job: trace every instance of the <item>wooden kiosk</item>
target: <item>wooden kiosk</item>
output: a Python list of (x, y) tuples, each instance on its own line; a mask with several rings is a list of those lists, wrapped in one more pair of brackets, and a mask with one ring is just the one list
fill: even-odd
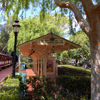
[[(30, 56), (33, 60), (33, 69), (36, 74), (41, 76), (43, 75), (45, 76), (54, 75), (54, 76), (58, 74), (57, 63), (56, 65), (55, 57), (49, 57), (49, 55), (54, 53), (61, 52), (65, 50), (76, 49), (74, 48), (78, 48), (82, 47), (65, 39), (56, 35), (51, 32), (47, 34), (38, 38), (31, 40), (27, 42), (23, 43), (19, 45), (18, 46), (23, 55)], [(50, 38), (52, 35), (54, 39), (52, 42), (50, 39)]]

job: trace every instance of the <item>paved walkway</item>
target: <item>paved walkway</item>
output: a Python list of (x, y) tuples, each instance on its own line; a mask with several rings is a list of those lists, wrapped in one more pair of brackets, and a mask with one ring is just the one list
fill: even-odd
[(20, 71), (22, 72), (26, 72), (27, 74), (27, 79), (29, 79), (29, 76), (36, 76), (35, 72), (32, 71), (32, 69), (27, 69)]
[(8, 67), (4, 69), (3, 68), (0, 72), (0, 81), (3, 79), (12, 72), (12, 66), (11, 66), (9, 67)]

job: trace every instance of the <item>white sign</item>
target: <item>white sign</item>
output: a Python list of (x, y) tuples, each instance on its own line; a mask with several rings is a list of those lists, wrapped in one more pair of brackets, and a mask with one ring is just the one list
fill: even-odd
[(61, 39), (56, 39), (53, 41), (48, 40), (50, 39), (40, 39), (42, 40), (37, 40), (37, 44), (40, 45), (64, 45), (65, 43), (65, 41)]

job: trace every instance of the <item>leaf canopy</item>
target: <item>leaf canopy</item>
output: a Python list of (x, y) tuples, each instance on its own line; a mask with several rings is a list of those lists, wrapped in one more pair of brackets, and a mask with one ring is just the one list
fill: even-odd
[(89, 60), (90, 58), (90, 44), (89, 39), (86, 34), (82, 31), (79, 31), (75, 34), (77, 35), (73, 35), (68, 39), (71, 41), (75, 43), (80, 45), (81, 46), (83, 47), (77, 49), (69, 50), (69, 54), (71, 58), (76, 59), (77, 58), (78, 59), (82, 58), (83, 60), (88, 58)]
[[(57, 18), (56, 16), (56, 18), (48, 14), (46, 15), (46, 19), (45, 21), (41, 23), (39, 17), (39, 16), (31, 18), (25, 19), (27, 20), (22, 20), (19, 22), (21, 26), (19, 30), (17, 42), (17, 46), (18, 45), (20, 44), (28, 41), (39, 37), (47, 34), (50, 30), (51, 28), (53, 32), (53, 33), (58, 35), (62, 37), (62, 36), (66, 34), (64, 31), (64, 27), (61, 26), (65, 26), (67, 25), (68, 27), (68, 17), (63, 17), (58, 23)], [(8, 43), (8, 51), (11, 50), (13, 51), (14, 45), (13, 47), (14, 43), (14, 33), (15, 32), (11, 31), (10, 36)], [(17, 49), (18, 51), (18, 48)]]

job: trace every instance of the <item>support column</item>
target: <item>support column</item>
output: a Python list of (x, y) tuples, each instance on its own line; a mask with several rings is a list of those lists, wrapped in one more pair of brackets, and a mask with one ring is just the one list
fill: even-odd
[(35, 60), (35, 70), (37, 73), (37, 60)]
[(56, 75), (58, 75), (58, 64), (56, 64)]
[(43, 72), (44, 76), (47, 76), (47, 63), (48, 55), (46, 53), (43, 57)]
[(35, 57), (32, 57), (33, 63), (33, 70), (37, 72), (37, 61)]
[(38, 60), (38, 75), (39, 73), (39, 58)]
[(37, 63), (38, 65), (38, 60), (36, 60), (36, 70), (38, 74), (38, 66)]
[(21, 64), (20, 62), (19, 69), (19, 73), (21, 70)]
[(42, 75), (42, 58), (41, 60), (41, 77)]

